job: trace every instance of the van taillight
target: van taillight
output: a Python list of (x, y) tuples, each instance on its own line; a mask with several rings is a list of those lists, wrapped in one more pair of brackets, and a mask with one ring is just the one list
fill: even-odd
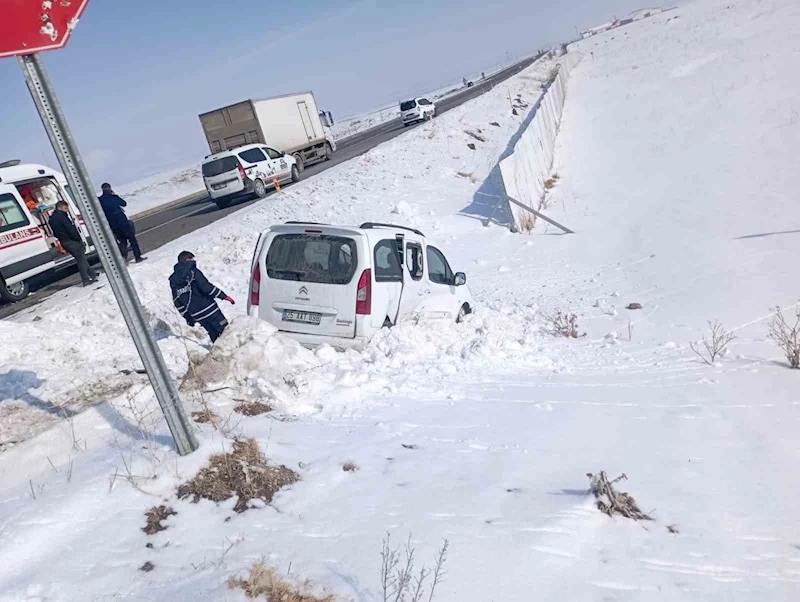
[(258, 306), (260, 301), (260, 267), (257, 262), (252, 275), (250, 291), (250, 306)]
[(241, 164), (242, 163), (237, 163), (238, 170), (243, 180), (247, 180), (247, 176), (243, 167)]
[(366, 269), (361, 275), (358, 285), (356, 305), (356, 315), (369, 315), (371, 312), (371, 269)]

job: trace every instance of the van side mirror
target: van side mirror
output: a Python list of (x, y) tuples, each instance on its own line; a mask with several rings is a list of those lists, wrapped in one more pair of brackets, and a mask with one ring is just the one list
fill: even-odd
[(466, 284), (467, 278), (466, 279), (466, 274), (462, 272), (457, 272), (454, 276), (454, 282), (453, 282), (455, 286), (462, 286)]

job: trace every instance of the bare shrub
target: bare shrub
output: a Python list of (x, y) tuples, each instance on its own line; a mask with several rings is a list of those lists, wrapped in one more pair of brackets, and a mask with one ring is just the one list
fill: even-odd
[(774, 308), (775, 314), (768, 324), (769, 328), (769, 336), (783, 351), (792, 369), (800, 369), (800, 308), (795, 310), (795, 320), (794, 324), (790, 326), (787, 322), (780, 307)]
[(191, 497), (194, 504), (201, 498), (208, 499), (218, 503), (237, 495), (238, 499), (234, 509), (238, 514), (248, 510), (248, 502), (253, 499), (259, 499), (268, 504), (279, 489), (297, 481), (299, 477), (295, 472), (284, 466), (270, 466), (266, 458), (261, 451), (255, 439), (233, 441), (232, 452), (212, 455), (209, 461), (209, 466), (202, 468), (195, 477), (178, 488), (177, 494), (180, 499)]
[(543, 316), (548, 330), (552, 335), (576, 339), (586, 336), (586, 333), (579, 334), (579, 327), (577, 322), (578, 318), (576, 314), (571, 314), (557, 310)]
[(342, 466), (343, 471), (348, 472), (355, 472), (359, 470), (358, 466), (353, 462), (351, 461), (347, 461), (349, 462), (345, 462)]
[(286, 578), (277, 574), (275, 569), (266, 565), (266, 559), (262, 558), (252, 563), (245, 578), (230, 577), (226, 582), (228, 589), (242, 589), (247, 597), (252, 599), (262, 597), (269, 602), (332, 602), (336, 599), (331, 593), (320, 597), (314, 594), (312, 584), (308, 581), (300, 583), (292, 583)]
[(273, 407), (265, 403), (258, 401), (241, 401), (234, 407), (234, 411), (240, 414), (251, 417), (259, 415), (273, 411)]
[(544, 181), (544, 187), (546, 190), (550, 190), (554, 188), (556, 184), (556, 180), (552, 178), (550, 178)]
[(411, 543), (411, 534), (405, 545), (402, 564), (400, 546), (392, 547), (391, 542), (391, 536), (388, 532), (382, 542), (381, 557), (381, 585), (383, 596), (383, 602), (403, 602), (408, 598), (412, 602), (420, 602), (425, 598), (427, 579), (432, 576), (431, 583), (427, 598), (428, 602), (433, 601), (437, 584), (442, 582), (445, 576), (444, 565), (446, 561), (449, 541), (444, 539), (443, 544), (436, 556), (434, 568), (429, 570), (424, 564), (420, 567), (419, 572), (415, 572), (415, 557), (416, 551)]
[(624, 473), (613, 481), (609, 481), (605, 472), (601, 470), (599, 474), (586, 473), (591, 482), (590, 488), (596, 499), (597, 508), (611, 517), (617, 514), (635, 520), (654, 520), (640, 510), (634, 498), (626, 492), (615, 491), (613, 485), (619, 481), (628, 479)]
[(152, 562), (148, 561), (147, 561), (137, 570), (145, 572), (151, 572), (155, 567)]
[(701, 342), (705, 350), (705, 354), (700, 348), (700, 344), (692, 342), (690, 346), (693, 352), (707, 364), (713, 366), (717, 359), (725, 353), (728, 344), (736, 338), (731, 331), (726, 330), (717, 319), (713, 322), (709, 321), (708, 323), (710, 330), (710, 340), (704, 335)]
[(146, 519), (146, 526), (141, 529), (148, 535), (152, 535), (168, 528), (160, 523), (165, 520), (169, 517), (178, 514), (172, 508), (164, 505), (159, 506), (154, 506), (145, 513)]

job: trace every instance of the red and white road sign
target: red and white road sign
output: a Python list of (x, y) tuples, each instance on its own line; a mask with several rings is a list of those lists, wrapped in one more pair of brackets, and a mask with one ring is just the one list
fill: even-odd
[(34, 53), (43, 51), (64, 48), (89, 0), (0, 0), (0, 58)]

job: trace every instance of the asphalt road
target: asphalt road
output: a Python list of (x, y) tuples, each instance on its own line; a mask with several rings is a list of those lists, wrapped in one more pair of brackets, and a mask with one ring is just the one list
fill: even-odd
[[(137, 236), (142, 251), (146, 253), (182, 236), (199, 229), (255, 203), (257, 199), (243, 201), (225, 209), (219, 209), (203, 191), (185, 198), (182, 202), (135, 220)], [(402, 120), (398, 118), (337, 142), (337, 150), (329, 161), (306, 167), (301, 176), (304, 180), (329, 168), (363, 154), (372, 148), (395, 137), (416, 126), (403, 127)], [(0, 319), (33, 307), (47, 297), (61, 290), (81, 284), (75, 267), (58, 272), (39, 275), (30, 281), (32, 293), (24, 300), (15, 304), (0, 304)], [(531, 58), (511, 66), (481, 81), (476, 81), (473, 86), (436, 102), (439, 115), (484, 93), (511, 76), (528, 67), (535, 59)]]

